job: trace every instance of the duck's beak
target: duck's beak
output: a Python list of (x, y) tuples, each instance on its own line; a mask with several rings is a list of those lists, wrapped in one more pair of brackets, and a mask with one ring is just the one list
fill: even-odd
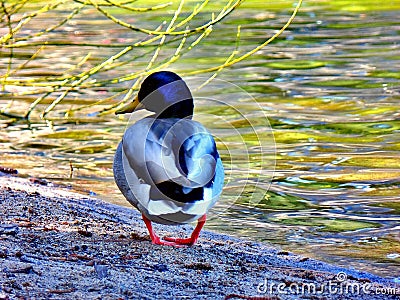
[(138, 101), (140, 100), (138, 98), (137, 95), (134, 100), (115, 112), (115, 114), (121, 114), (130, 113), (136, 110), (143, 109), (144, 109), (144, 105)]

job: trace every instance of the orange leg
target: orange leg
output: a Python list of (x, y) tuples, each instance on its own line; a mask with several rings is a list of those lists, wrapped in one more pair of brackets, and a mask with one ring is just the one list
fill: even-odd
[(183, 245), (180, 245), (176, 243), (168, 241), (161, 240), (156, 234), (153, 229), (152, 226), (151, 222), (147, 217), (142, 214), (142, 218), (148, 230), (153, 244), (161, 245), (165, 245), (181, 247)]
[(199, 220), (198, 218), (198, 222), (195, 228), (192, 233), (190, 238), (182, 238), (164, 237), (165, 242), (166, 241), (173, 242), (179, 245), (188, 245), (190, 246), (195, 244), (196, 243), (200, 233), (206, 221), (206, 215), (203, 215)]
[(153, 244), (162, 245), (166, 245), (178, 247), (182, 247), (186, 245), (190, 246), (195, 244), (199, 236), (200, 232), (206, 221), (206, 215), (203, 215), (198, 221), (198, 223), (192, 233), (190, 238), (181, 238), (165, 237), (161, 239), (156, 235), (152, 227), (151, 221), (145, 216), (142, 213), (142, 217), (144, 222), (145, 223), (150, 235)]

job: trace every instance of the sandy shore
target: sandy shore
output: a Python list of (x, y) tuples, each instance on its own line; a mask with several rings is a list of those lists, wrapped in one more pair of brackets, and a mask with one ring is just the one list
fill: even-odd
[[(151, 244), (139, 214), (136, 210), (110, 204), (60, 188), (36, 183), (0, 172), (0, 299), (205, 299), (209, 298), (220, 299), (400, 299), (400, 285), (367, 273), (348, 270), (296, 255), (262, 244), (242, 240), (228, 236), (204, 231), (194, 247), (176, 248)], [(192, 226), (155, 226), (161, 236), (191, 233)], [(397, 290), (397, 295), (387, 295)]]

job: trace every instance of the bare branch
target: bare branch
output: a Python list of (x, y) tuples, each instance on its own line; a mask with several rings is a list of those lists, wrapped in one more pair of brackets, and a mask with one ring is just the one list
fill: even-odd
[[(97, 109), (99, 114), (108, 114), (130, 100), (145, 76), (159, 70), (169, 68), (183, 56), (188, 54), (195, 48), (201, 47), (201, 43), (215, 30), (215, 26), (237, 9), (243, 0), (226, 0), (225, 4), (213, 12), (204, 13), (210, 0), (202, 0), (190, 6), (182, 0), (174, 6), (174, 13), (170, 15), (170, 21), (155, 25), (155, 29), (143, 28), (120, 18), (114, 13), (115, 9), (127, 11), (129, 15), (139, 16), (157, 13), (159, 17), (162, 10), (173, 5), (171, 1), (147, 7), (134, 6), (135, 0), (118, 1), (114, 0), (50, 0), (46, 5), (32, 4), (27, 0), (17, 1), (13, 5), (1, 0), (0, 12), (6, 32), (0, 38), (1, 47), (8, 50), (4, 64), (6, 72), (0, 76), (3, 92), (8, 97), (31, 97), (31, 105), (19, 116), (14, 114), (15, 109), (10, 113), (12, 101), (0, 110), (1, 115), (16, 118), (30, 118), (33, 111), (38, 111), (43, 119), (58, 107), (63, 109), (66, 118), (75, 112), (87, 109)], [(81, 14), (94, 11), (112, 21), (110, 26), (119, 30), (128, 28), (131, 36), (127, 39), (115, 39), (115, 43), (105, 44), (94, 39), (82, 40), (63, 40), (56, 30), (62, 30), (73, 18), (79, 24)], [(200, 68), (180, 73), (184, 76), (210, 72), (209, 78), (197, 89), (204, 87), (225, 69), (248, 58), (280, 36), (293, 21), (303, 1), (299, 0), (287, 22), (274, 34), (262, 43), (243, 53), (239, 53), (241, 26), (237, 27), (235, 47), (223, 59), (223, 63), (207, 68)], [(21, 76), (23, 70), (28, 69), (28, 65), (55, 49), (63, 49), (69, 46), (81, 47), (84, 52), (72, 65), (47, 76), (40, 75), (27, 77)], [(78, 92), (95, 90), (100, 88), (105, 91), (105, 98), (85, 104), (73, 105), (66, 109), (61, 103), (72, 103)], [(37, 30), (37, 24), (33, 22), (28, 30), (27, 24), (39, 17), (46, 18), (49, 11), (52, 11), (51, 17), (57, 16), (51, 26), (48, 25)], [(96, 56), (100, 49), (116, 51), (106, 56)], [(27, 3), (29, 3), (30, 12), (20, 15), (21, 8), (27, 9)], [(58, 12), (65, 9), (68, 4), (69, 14), (58, 14)], [(24, 59), (13, 54), (22, 52)], [(95, 61), (102, 57), (101, 62)], [(209, 18), (204, 20), (205, 14)]]

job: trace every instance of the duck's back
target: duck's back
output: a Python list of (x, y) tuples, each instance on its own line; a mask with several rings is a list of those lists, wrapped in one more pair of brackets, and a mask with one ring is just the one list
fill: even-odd
[(191, 222), (203, 215), (213, 206), (222, 191), (224, 175), (222, 164), (217, 151), (214, 139), (200, 123), (187, 119), (162, 119), (146, 118), (137, 122), (126, 131), (122, 141), (117, 150), (114, 165), (114, 171), (116, 182), (127, 199), (151, 220), (161, 223), (171, 224)]

